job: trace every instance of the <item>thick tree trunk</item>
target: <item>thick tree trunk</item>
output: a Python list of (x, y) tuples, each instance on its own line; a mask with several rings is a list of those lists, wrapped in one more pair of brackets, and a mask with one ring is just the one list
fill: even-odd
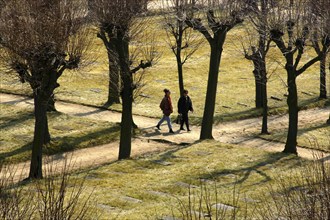
[(131, 147), (132, 125), (132, 104), (133, 100), (132, 75), (130, 71), (129, 64), (129, 59), (128, 42), (124, 39), (118, 39), (118, 43), (117, 46), (118, 50), (119, 60), (121, 71), (121, 76), (123, 84), (122, 90), (121, 95), (122, 93), (122, 112), (121, 127), (120, 138), (119, 155), (118, 159), (129, 159), (131, 152)]
[(54, 94), (52, 94), (48, 103), (47, 110), (47, 112), (55, 112), (57, 111), (55, 107), (55, 98)]
[[(108, 97), (107, 104), (110, 105), (117, 103), (120, 103), (120, 90), (119, 79), (120, 75), (118, 67), (117, 59), (115, 49), (114, 42), (109, 42), (109, 45), (107, 46), (108, 50), (109, 73), (109, 78)], [(111, 41), (116, 41), (114, 40), (113, 40)]]
[(212, 131), (213, 125), (213, 121), (215, 105), (217, 89), (219, 71), (221, 55), (223, 50), (222, 46), (225, 39), (225, 36), (218, 40), (221, 41), (220, 43), (213, 41), (213, 43), (210, 43), (211, 49), (209, 71), (207, 89), (206, 97), (205, 101), (203, 117), (200, 138), (201, 140), (206, 139), (213, 139)]
[(297, 143), (298, 121), (298, 100), (297, 91), (296, 78), (296, 74), (292, 67), (288, 67), (287, 70), (288, 95), (287, 100), (288, 107), (289, 111), (289, 127), (287, 135), (287, 138), (284, 151), (282, 152), (297, 154), (297, 147), (296, 149)]
[(324, 54), (320, 61), (320, 94), (319, 98), (322, 99), (326, 99), (327, 97), (326, 79), (326, 54)]
[(34, 136), (32, 150), (32, 154), (30, 168), (29, 178), (37, 179), (41, 179), (43, 177), (42, 174), (42, 150), (43, 144), (47, 141), (46, 138), (50, 138), (48, 130), (47, 115), (46, 113), (48, 104), (48, 100), (42, 95), (41, 94), (37, 95), (35, 93), (34, 98), (34, 104), (35, 108), (34, 112), (35, 116), (35, 123)]

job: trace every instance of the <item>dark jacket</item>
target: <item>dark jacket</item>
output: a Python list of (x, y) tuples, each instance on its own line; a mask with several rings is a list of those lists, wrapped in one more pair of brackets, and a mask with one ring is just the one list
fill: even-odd
[(169, 116), (173, 111), (173, 109), (171, 99), (172, 98), (168, 97), (165, 96), (162, 100), (160, 104), (160, 107), (163, 112), (164, 115)]
[(194, 111), (193, 110), (192, 102), (189, 96), (181, 96), (178, 102), (178, 110), (179, 114), (187, 114), (189, 110), (190, 111)]

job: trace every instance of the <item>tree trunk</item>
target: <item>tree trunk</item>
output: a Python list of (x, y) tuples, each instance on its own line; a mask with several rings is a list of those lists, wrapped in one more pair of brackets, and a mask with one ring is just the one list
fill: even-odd
[(44, 144), (46, 144), (50, 143), (51, 138), (48, 125), (48, 118), (46, 114), (45, 123), (45, 129), (44, 140)]
[(320, 61), (320, 94), (319, 98), (322, 99), (326, 99), (327, 97), (326, 80), (326, 52), (322, 57)]
[(55, 107), (55, 99), (54, 94), (52, 94), (49, 100), (47, 108), (47, 112), (55, 112), (57, 111)]
[(123, 84), (121, 95), (122, 95), (122, 112), (121, 127), (120, 138), (119, 155), (118, 159), (126, 159), (130, 157), (131, 151), (131, 147), (132, 125), (132, 104), (133, 100), (132, 75), (130, 71), (129, 64), (129, 54), (128, 41), (119, 37), (117, 45), (118, 50), (119, 60), (121, 71), (121, 77)]
[(262, 74), (262, 80), (261, 84), (262, 90), (261, 89), (262, 95), (262, 107), (263, 105), (262, 128), (261, 133), (264, 134), (269, 134), (268, 129), (268, 107), (267, 90), (267, 78), (266, 73), (267, 75), (265, 68)]
[(114, 39), (112, 39), (107, 47), (108, 48), (108, 52), (109, 72), (109, 78), (108, 97), (107, 104), (110, 105), (117, 103), (120, 103), (120, 92), (119, 77), (119, 72), (116, 54), (115, 50)]
[(182, 44), (183, 26), (183, 22), (178, 20), (178, 28), (179, 28), (178, 32), (177, 41), (176, 56), (178, 72), (178, 78), (179, 84), (180, 96), (183, 95), (184, 86), (183, 77), (183, 66), (181, 58)]
[(179, 55), (177, 55), (177, 60), (178, 76), (179, 85), (180, 95), (184, 94), (183, 93), (184, 88), (183, 75), (183, 66), (181, 60), (181, 56)]
[(32, 154), (30, 168), (29, 178), (36, 179), (40, 179), (43, 177), (42, 174), (42, 147), (46, 140), (45, 139), (49, 134), (48, 130), (47, 115), (46, 113), (48, 104), (48, 100), (41, 94), (34, 94), (34, 104), (35, 108), (34, 112), (35, 116), (35, 123), (34, 136), (32, 150)]
[(201, 140), (206, 139), (213, 139), (212, 133), (213, 121), (215, 105), (217, 89), (219, 71), (220, 63), (221, 56), (223, 48), (222, 47), (223, 43), (225, 40), (225, 34), (220, 38), (222, 39), (215, 40), (213, 40), (211, 44), (210, 42), (211, 50), (209, 70), (207, 89), (206, 97), (201, 130), (200, 138)]
[(255, 70), (253, 71), (255, 79), (255, 104), (256, 108), (262, 108), (263, 106), (262, 88), (263, 87), (262, 82), (262, 78), (261, 74), (262, 74), (260, 70), (256, 69), (256, 68), (260, 68), (256, 66), (254, 66)]
[(292, 66), (286, 68), (287, 70), (288, 95), (287, 100), (287, 101), (289, 112), (289, 127), (287, 135), (287, 138), (284, 151), (282, 152), (297, 154), (297, 147), (296, 149), (297, 143), (298, 121), (298, 98), (297, 93), (296, 78), (296, 74)]

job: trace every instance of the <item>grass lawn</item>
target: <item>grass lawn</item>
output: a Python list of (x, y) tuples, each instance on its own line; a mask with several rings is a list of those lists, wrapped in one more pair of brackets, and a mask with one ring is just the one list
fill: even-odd
[[(309, 127), (305, 127), (298, 129), (298, 134), (297, 138), (298, 146), (314, 149), (318, 149), (326, 152), (330, 152), (330, 126), (324, 123), (323, 125), (316, 125)], [(284, 129), (274, 131), (269, 135), (261, 135), (261, 137), (267, 139), (267, 140), (278, 141), (284, 143), (286, 142), (287, 132), (287, 128), (282, 128)]]
[[(238, 207), (241, 217), (246, 204), (250, 216), (256, 206), (264, 196), (268, 197), (267, 186), (273, 183), (277, 176), (285, 177), (295, 172), (305, 161), (296, 156), (277, 153), (271, 153), (249, 148), (221, 144), (214, 141), (205, 141), (186, 146), (158, 154), (127, 160), (119, 161), (109, 165), (86, 171), (82, 171), (74, 177), (81, 178), (86, 176), (85, 185), (85, 193), (87, 194), (93, 191), (93, 201), (90, 206), (97, 209), (101, 219), (125, 219), (129, 220), (140, 219), (155, 219), (167, 216), (178, 216), (179, 201), (187, 204), (190, 184), (195, 205), (196, 205), (201, 186), (206, 186), (210, 191), (210, 204), (221, 203)], [(233, 201), (234, 188), (236, 192), (235, 196), (237, 203)], [(217, 193), (217, 199), (215, 195), (215, 189)]]
[[(215, 122), (251, 117), (261, 115), (261, 111), (254, 109), (254, 78), (252, 73), (253, 65), (245, 59), (239, 42), (244, 40), (244, 28), (239, 26), (228, 33), (221, 62), (215, 113)], [(167, 34), (161, 29), (162, 17), (154, 16), (154, 22), (149, 24), (146, 30), (155, 32), (157, 49), (162, 55), (159, 61), (152, 67), (146, 70), (144, 80), (146, 84), (143, 90), (143, 94), (146, 98), (136, 100), (133, 109), (134, 113), (154, 117), (159, 117), (161, 113), (158, 107), (163, 95), (162, 89), (169, 88), (172, 92), (172, 99), (176, 110), (176, 103), (179, 97), (178, 82), (175, 57), (167, 46), (165, 39)], [(59, 81), (61, 86), (55, 90), (57, 99), (93, 105), (101, 106), (107, 101), (108, 68), (106, 51), (101, 41), (95, 37), (93, 50), (88, 54), (95, 61), (89, 66), (74, 72), (66, 71)], [(205, 99), (209, 60), (209, 46), (205, 42), (184, 66), (184, 77), (185, 87), (189, 90), (195, 110), (191, 120), (195, 123), (200, 123), (203, 112)], [(282, 113), (286, 110), (286, 97), (287, 89), (285, 84), (286, 80), (286, 74), (281, 63), (282, 57), (277, 48), (271, 48), (269, 53), (268, 60), (269, 73), (268, 86), (269, 105), (271, 114)], [(311, 104), (321, 106), (330, 104), (325, 101), (318, 102), (319, 84), (319, 69), (318, 63), (299, 76), (297, 81), (300, 106)], [(32, 91), (27, 84), (21, 84), (16, 76), (8, 74), (1, 74), (0, 91), (4, 91), (24, 94), (28, 94)], [(304, 54), (303, 60), (309, 60), (312, 52)], [(121, 110), (121, 105), (113, 105), (112, 109)], [(282, 100), (270, 99), (271, 95)]]
[[(78, 117), (69, 116), (58, 112), (51, 113), (48, 113), (48, 119), (50, 132), (52, 139), (50, 144), (43, 150), (44, 154), (49, 155), (69, 151), (80, 148), (84, 148), (94, 146), (111, 142), (118, 139), (120, 129), (118, 124), (107, 122), (90, 120)], [(31, 150), (33, 138), (34, 122), (34, 116), (31, 109), (19, 108), (11, 105), (1, 104), (0, 107), (1, 112), (0, 119), (0, 128), (1, 132), (0, 141), (0, 162), (12, 162), (12, 163), (25, 161), (30, 159)]]

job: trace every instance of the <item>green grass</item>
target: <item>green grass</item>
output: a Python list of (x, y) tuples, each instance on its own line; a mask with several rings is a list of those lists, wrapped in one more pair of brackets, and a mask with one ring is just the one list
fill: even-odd
[[(170, 150), (159, 154), (127, 160), (119, 161), (112, 164), (87, 171), (87, 175), (85, 185), (87, 194), (93, 190), (95, 199), (92, 206), (97, 208), (102, 219), (110, 219), (114, 218), (131, 220), (138, 219), (154, 219), (158, 217), (171, 216), (173, 211), (178, 216), (178, 199), (187, 203), (189, 189), (181, 183), (189, 184), (199, 187), (204, 183), (211, 191), (217, 189), (219, 202), (233, 206), (232, 197), (234, 188), (239, 191), (238, 207), (243, 210), (246, 197), (249, 202), (247, 204), (250, 215), (261, 196), (269, 194), (265, 191), (267, 186), (273, 182), (276, 176), (285, 176), (290, 174), (305, 161), (295, 156), (278, 153), (271, 153), (260, 150), (222, 144), (214, 141), (204, 141), (195, 144)], [(82, 171), (77, 177), (80, 178), (86, 175), (86, 171)], [(134, 202), (125, 198), (135, 198)], [(195, 188), (193, 192), (198, 192), (199, 188)], [(166, 166), (160, 162), (167, 162)]]
[[(58, 112), (48, 113), (49, 128), (52, 140), (50, 144), (46, 146), (43, 151), (45, 155), (50, 155), (62, 152), (71, 151), (75, 149), (90, 147), (111, 142), (118, 139), (119, 133), (119, 125), (110, 122), (96, 121), (70, 116)], [(33, 138), (34, 120), (34, 116), (31, 109), (22, 108), (18, 108), (14, 106), (5, 104), (1, 104), (0, 128), (1, 132), (0, 141), (0, 162), (4, 161), (13, 163), (25, 161), (30, 159), (31, 150)]]
[[(254, 108), (254, 78), (252, 73), (253, 65), (244, 58), (240, 44), (237, 36), (244, 36), (244, 28), (239, 26), (228, 33), (221, 62), (215, 112), (215, 122), (225, 121), (250, 117), (254, 117), (262, 113)], [(57, 99), (92, 105), (101, 106), (107, 101), (108, 68), (106, 51), (101, 41), (95, 37), (93, 49), (89, 55), (97, 59), (89, 66), (74, 72), (66, 71), (59, 81), (61, 86), (55, 91)], [(133, 113), (158, 118), (161, 113), (158, 107), (163, 95), (162, 89), (169, 88), (172, 92), (172, 98), (176, 113), (176, 103), (179, 97), (178, 82), (175, 57), (165, 43), (165, 32), (161, 28), (161, 17), (156, 16), (154, 22), (149, 24), (147, 31), (155, 30), (157, 42), (157, 48), (162, 55), (161, 59), (152, 67), (146, 70), (144, 94), (149, 97), (142, 100), (138, 100), (133, 107)], [(191, 58), (183, 67), (185, 87), (189, 90), (196, 112), (192, 115), (192, 121), (196, 124), (200, 122), (203, 112), (205, 99), (209, 60), (209, 47), (206, 42)], [(269, 72), (268, 89), (268, 97), (274, 96), (283, 99), (279, 101), (268, 99), (271, 114), (286, 112), (286, 96), (287, 90), (285, 85), (286, 75), (284, 68), (277, 62), (284, 59), (277, 48), (271, 48), (268, 59)], [(319, 106), (329, 105), (329, 102), (318, 101), (319, 87), (319, 68), (317, 63), (300, 76), (297, 81), (299, 98), (299, 105), (313, 104)], [(7, 74), (1, 74), (0, 91), (19, 93), (24, 94), (31, 93), (31, 90), (27, 84), (21, 84), (17, 78)], [(303, 60), (308, 60), (313, 51), (304, 54)], [(115, 105), (110, 108), (117, 110), (121, 109), (121, 105)]]

